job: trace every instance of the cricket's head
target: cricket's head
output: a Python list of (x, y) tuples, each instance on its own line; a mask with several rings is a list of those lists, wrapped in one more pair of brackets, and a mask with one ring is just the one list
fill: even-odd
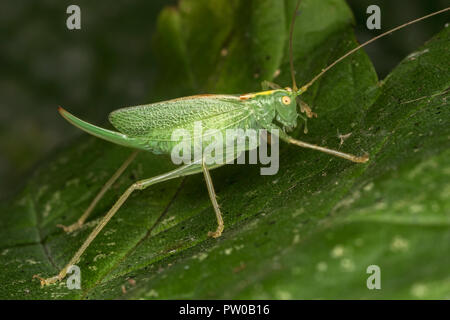
[(294, 91), (290, 88), (286, 88), (284, 89), (280, 89), (251, 93), (239, 96), (241, 100), (249, 100), (258, 101), (268, 112), (267, 108), (268, 108), (274, 111), (274, 117), (270, 119), (271, 121), (275, 120), (283, 129), (289, 131), (296, 127), (298, 115), (296, 98), (299, 93)]
[(290, 88), (286, 88), (284, 89), (274, 90), (272, 94), (272, 102), (276, 112), (275, 120), (282, 125), (285, 130), (289, 131), (296, 127), (297, 123), (298, 114), (297, 107), (296, 98), (298, 94)]

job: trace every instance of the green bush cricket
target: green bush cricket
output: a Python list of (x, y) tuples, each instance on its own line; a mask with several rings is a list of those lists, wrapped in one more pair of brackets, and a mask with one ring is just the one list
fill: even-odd
[[(216, 94), (191, 96), (145, 105), (120, 109), (111, 113), (109, 119), (118, 132), (98, 127), (75, 117), (63, 109), (59, 108), (61, 115), (72, 124), (92, 135), (123, 146), (136, 149), (106, 183), (77, 222), (69, 226), (57, 225), (68, 232), (80, 229), (104, 194), (121, 175), (135, 158), (139, 150), (148, 151), (159, 154), (169, 154), (177, 141), (170, 140), (173, 129), (184, 128), (192, 131), (194, 122), (201, 121), (209, 127), (222, 131), (228, 128), (247, 129), (262, 129), (273, 130), (283, 141), (302, 147), (320, 151), (358, 163), (366, 163), (369, 159), (368, 155), (357, 156), (300, 141), (289, 136), (286, 132), (297, 125), (297, 118), (303, 118), (306, 132), (306, 120), (316, 116), (308, 105), (300, 100), (300, 96), (319, 78), (338, 63), (358, 50), (374, 41), (406, 26), (449, 10), (448, 8), (435, 12), (392, 29), (356, 47), (329, 65), (304, 86), (297, 88), (293, 62), (293, 28), (301, 0), (296, 5), (290, 28), (289, 48), (292, 88), (282, 88), (273, 83), (263, 82), (264, 91), (237, 95)], [(45, 279), (36, 274), (33, 278), (39, 278), (42, 285), (48, 285), (61, 280), (65, 277), (70, 266), (74, 265), (103, 228), (135, 190), (142, 190), (154, 184), (176, 178), (202, 172), (204, 176), (217, 221), (217, 229), (207, 234), (215, 239), (223, 233), (224, 224), (209, 171), (224, 164), (207, 164), (203, 157), (169, 172), (133, 183), (119, 198), (91, 233), (69, 262), (56, 276)]]

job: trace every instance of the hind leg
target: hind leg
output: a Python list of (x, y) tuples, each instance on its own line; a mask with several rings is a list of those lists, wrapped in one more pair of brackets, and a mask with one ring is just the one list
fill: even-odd
[(81, 228), (86, 220), (92, 212), (95, 207), (109, 189), (114, 183), (123, 173), (135, 158), (139, 151), (134, 151), (125, 161), (120, 167), (113, 175), (105, 184), (97, 195), (90, 204), (89, 206), (77, 221), (71, 225), (66, 226), (59, 224), (55, 226), (61, 228), (68, 233), (72, 232)]

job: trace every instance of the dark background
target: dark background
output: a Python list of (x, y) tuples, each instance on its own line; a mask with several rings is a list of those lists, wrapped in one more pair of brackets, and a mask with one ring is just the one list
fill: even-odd
[[(56, 110), (57, 105), (66, 106), (71, 112), (94, 123), (104, 123), (109, 112), (120, 107), (151, 102), (152, 92), (157, 67), (152, 50), (152, 38), (158, 13), (163, 6), (176, 3), (176, 1), (161, 0), (141, 1), (136, 0), (92, 1), (33, 0), (25, 1), (1, 0), (0, 8), (0, 199), (6, 198), (20, 187), (36, 165), (44, 161), (52, 149), (81, 132), (62, 120)], [(348, 0), (356, 19), (356, 30), (359, 41), (363, 42), (380, 33), (405, 22), (448, 6), (447, 0)], [(385, 77), (399, 61), (444, 27), (449, 15), (445, 14), (409, 27), (373, 44), (366, 48), (381, 78)], [(82, 30), (70, 32), (66, 27), (66, 7), (74, 3), (81, 7)], [(381, 7), (382, 31), (366, 30), (366, 7), (375, 3)]]

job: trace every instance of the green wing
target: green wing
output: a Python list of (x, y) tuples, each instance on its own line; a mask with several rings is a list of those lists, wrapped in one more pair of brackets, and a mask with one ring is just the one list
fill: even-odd
[(226, 95), (199, 95), (160, 102), (152, 104), (138, 106), (119, 109), (113, 112), (109, 116), (109, 120), (114, 127), (121, 132), (130, 136), (141, 137), (161, 137), (162, 132), (170, 133), (173, 129), (182, 128), (189, 129), (197, 121), (202, 121), (203, 128), (223, 129), (225, 126), (230, 127), (248, 117), (251, 112), (251, 105), (245, 102), (240, 100), (238, 96)]
[[(179, 129), (187, 130), (189, 135), (183, 141), (194, 148), (197, 137), (201, 134), (204, 148), (209, 142), (206, 138), (220, 130), (223, 134), (228, 129), (238, 128), (243, 129), (251, 128), (258, 129), (258, 124), (256, 120), (256, 110), (260, 106), (249, 101), (241, 101), (238, 96), (218, 95), (203, 95), (183, 98), (145, 105), (120, 109), (111, 113), (108, 119), (119, 132), (108, 130), (91, 124), (77, 118), (61, 108), (60, 112), (72, 124), (93, 135), (114, 143), (130, 147), (147, 150), (157, 154), (170, 153), (175, 145), (179, 144), (180, 140), (172, 137), (174, 130)], [(196, 124), (201, 121), (201, 133), (196, 131)], [(214, 129), (212, 134), (208, 129)]]

